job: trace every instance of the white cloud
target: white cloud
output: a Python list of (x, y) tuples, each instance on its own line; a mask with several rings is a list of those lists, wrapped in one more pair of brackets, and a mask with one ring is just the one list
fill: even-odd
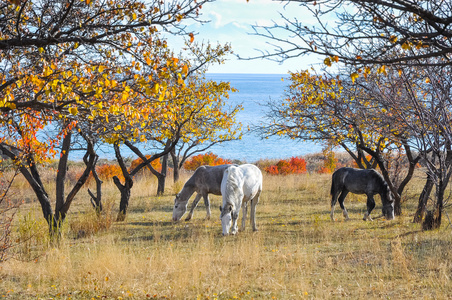
[[(249, 34), (253, 32), (252, 25), (267, 26), (273, 25), (273, 21), (282, 23), (283, 21), (280, 16), (279, 12), (283, 12), (285, 16), (291, 18), (297, 16), (307, 22), (310, 21), (307, 14), (303, 13), (298, 5), (293, 5), (289, 8), (284, 6), (281, 2), (269, 0), (250, 0), (247, 2), (244, 0), (220, 0), (206, 4), (201, 11), (203, 20), (211, 22), (205, 24), (193, 23), (189, 25), (188, 30), (192, 30), (198, 33), (196, 40), (210, 41), (213, 45), (218, 42), (222, 44), (230, 43), (235, 54), (245, 58), (258, 56), (262, 53), (255, 49), (266, 50), (272, 50), (268, 43), (269, 41), (261, 37)], [(294, 71), (308, 68), (308, 66), (316, 60), (301, 58), (291, 60), (282, 64), (272, 61), (259, 59), (247, 61), (239, 60), (232, 55), (224, 65), (210, 67), (209, 72), (220, 73), (275, 73), (282, 74), (288, 71)]]
[(210, 11), (208, 14), (208, 15), (213, 17), (212, 20), (215, 28), (221, 28), (219, 27), (223, 26), (222, 21), (222, 15), (214, 11)]

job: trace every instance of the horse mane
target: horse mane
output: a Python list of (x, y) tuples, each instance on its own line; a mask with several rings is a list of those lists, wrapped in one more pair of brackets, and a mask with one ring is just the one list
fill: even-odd
[(225, 188), (224, 192), (224, 196), (227, 201), (228, 204), (233, 204), (235, 207), (235, 203), (231, 201), (231, 196), (234, 200), (235, 199), (237, 192), (241, 187), (240, 188), (241, 175), (240, 170), (236, 167), (232, 166), (225, 170), (225, 175), (227, 175)]
[(380, 173), (375, 171), (376, 174), (378, 174), (378, 177), (380, 181), (379, 185), (380, 183), (381, 190), (385, 190), (383, 191), (385, 192), (381, 194), (382, 196), (384, 194), (384, 196), (389, 202), (391, 199), (391, 191), (388, 184), (384, 178)]

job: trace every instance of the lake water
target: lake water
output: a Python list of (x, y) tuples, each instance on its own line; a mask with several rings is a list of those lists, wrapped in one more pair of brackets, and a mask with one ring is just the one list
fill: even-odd
[[(285, 89), (289, 82), (280, 80), (288, 75), (266, 74), (207, 74), (207, 77), (216, 81), (229, 81), (233, 87), (239, 90), (235, 93), (231, 93), (229, 101), (234, 105), (239, 104), (243, 106), (244, 110), (238, 113), (237, 120), (243, 124), (244, 131), (248, 126), (260, 124), (264, 121), (265, 109), (263, 105), (271, 99), (276, 100), (282, 97)], [(260, 159), (270, 159), (289, 158), (293, 156), (302, 156), (310, 153), (321, 152), (322, 147), (320, 145), (310, 142), (297, 141), (285, 138), (273, 137), (266, 139), (262, 139), (255, 134), (245, 134), (242, 140), (228, 142), (221, 145), (215, 145), (209, 150), (223, 158), (234, 159), (249, 162), (254, 162)]]
[[(237, 114), (237, 120), (243, 124), (244, 131), (246, 131), (248, 126), (256, 125), (261, 123), (265, 114), (265, 107), (262, 105), (271, 99), (280, 99), (288, 82), (280, 80), (288, 75), (264, 74), (207, 74), (207, 78), (212, 80), (230, 82), (232, 87), (236, 88), (238, 92), (230, 94), (229, 100), (232, 105), (241, 104), (244, 109)], [(289, 139), (274, 137), (263, 139), (252, 133), (246, 133), (241, 140), (226, 142), (222, 144), (215, 145), (208, 150), (222, 158), (252, 163), (262, 159), (282, 159), (289, 158), (293, 156), (302, 156), (311, 153), (321, 152), (321, 146), (317, 144), (310, 142), (297, 141)], [(97, 150), (100, 158), (115, 159), (113, 147), (102, 147)], [(128, 148), (122, 147), (122, 152), (124, 157), (136, 157)], [(81, 159), (83, 153), (73, 153), (72, 159)]]

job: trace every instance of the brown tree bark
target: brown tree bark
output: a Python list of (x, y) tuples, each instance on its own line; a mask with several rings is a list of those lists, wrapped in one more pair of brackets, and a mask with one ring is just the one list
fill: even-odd
[(426, 213), (426, 209), (428, 200), (430, 196), (434, 183), (434, 182), (430, 175), (427, 175), (427, 180), (421, 193), (419, 197), (417, 211), (416, 209), (415, 215), (413, 221), (415, 223), (421, 223)]

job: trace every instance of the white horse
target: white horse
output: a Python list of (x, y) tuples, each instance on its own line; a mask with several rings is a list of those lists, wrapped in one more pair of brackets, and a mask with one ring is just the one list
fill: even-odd
[(237, 226), (237, 221), (241, 208), (243, 208), (243, 213), (241, 230), (243, 231), (245, 228), (247, 209), (248, 202), (251, 201), (251, 208), (250, 219), (253, 231), (257, 231), (255, 216), (256, 208), (262, 188), (262, 174), (257, 166), (250, 164), (246, 164), (238, 166), (232, 166), (226, 169), (221, 184), (221, 190), (223, 202), (220, 207), (221, 215), (220, 217), (222, 225), (223, 235), (228, 235), (230, 229), (232, 234), (236, 234), (238, 229)]

